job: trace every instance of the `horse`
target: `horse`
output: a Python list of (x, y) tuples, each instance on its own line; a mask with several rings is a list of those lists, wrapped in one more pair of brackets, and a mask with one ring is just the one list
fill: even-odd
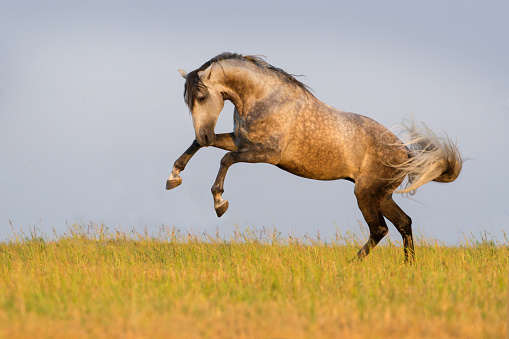
[[(417, 188), (430, 181), (443, 182), (452, 182), (459, 176), (463, 162), (457, 145), (446, 136), (437, 136), (425, 124), (403, 123), (409, 141), (403, 142), (388, 129), (369, 117), (336, 109), (318, 100), (307, 86), (285, 71), (269, 64), (261, 56), (245, 56), (240, 54), (225, 52), (214, 57), (195, 70), (188, 73), (182, 69), (178, 70), (185, 80), (184, 99), (191, 114), (196, 138), (191, 145), (174, 163), (172, 171), (166, 183), (167, 191), (183, 183), (179, 173), (184, 170), (191, 157), (201, 148), (211, 146), (228, 151), (221, 160), (217, 177), (211, 189), (216, 215), (220, 217), (228, 210), (228, 201), (222, 198), (224, 181), (228, 168), (238, 162), (271, 164), (295, 175), (316, 180), (330, 180), (345, 179), (354, 183), (354, 193), (360, 210), (369, 228), (369, 238), (357, 254), (358, 259), (365, 258), (389, 231), (384, 216), (392, 223), (402, 236), (405, 262), (416, 260), (412, 232), (412, 219), (393, 201), (393, 193), (414, 193)], [(226, 100), (231, 101), (235, 107), (233, 133), (215, 134), (215, 125)]]

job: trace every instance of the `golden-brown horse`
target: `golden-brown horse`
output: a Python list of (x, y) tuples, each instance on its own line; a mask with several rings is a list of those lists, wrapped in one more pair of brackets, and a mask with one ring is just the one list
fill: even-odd
[[(222, 159), (216, 180), (211, 190), (217, 215), (222, 216), (228, 208), (228, 201), (222, 198), (224, 180), (229, 167), (238, 162), (269, 163), (298, 176), (320, 180), (346, 179), (355, 183), (354, 191), (359, 207), (370, 230), (369, 239), (359, 252), (357, 257), (362, 258), (387, 234), (388, 230), (384, 217), (391, 221), (403, 237), (405, 260), (414, 259), (414, 250), (410, 217), (404, 213), (391, 197), (393, 193), (414, 192), (416, 188), (430, 181), (447, 182), (455, 181), (461, 171), (462, 159), (456, 146), (448, 137), (438, 137), (426, 127), (411, 123), (407, 128), (409, 141), (404, 143), (382, 125), (367, 117), (338, 110), (319, 101), (306, 86), (284, 71), (269, 64), (259, 57), (228, 53), (223, 53), (213, 58), (192, 72), (179, 71), (186, 80), (184, 97), (192, 115), (195, 132), (195, 141), (176, 161), (165, 188), (172, 189), (181, 184), (182, 180), (179, 174), (193, 155), (202, 147), (212, 146), (229, 151)], [(233, 133), (215, 134), (214, 129), (225, 100), (229, 100), (235, 105)], [(408, 182), (405, 189), (397, 190), (406, 177)]]

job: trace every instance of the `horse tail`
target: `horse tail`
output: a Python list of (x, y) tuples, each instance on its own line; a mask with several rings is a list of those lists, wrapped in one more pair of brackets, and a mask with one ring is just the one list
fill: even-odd
[(398, 193), (408, 193), (413, 195), (417, 188), (431, 181), (446, 183), (452, 182), (457, 179), (461, 171), (463, 162), (464, 162), (457, 146), (447, 135), (442, 136), (438, 136), (423, 123), (419, 125), (412, 120), (402, 124), (409, 140), (403, 145), (409, 153), (408, 160), (400, 164), (390, 166), (398, 170), (398, 174), (394, 181), (403, 181), (408, 178), (403, 188), (394, 192)]

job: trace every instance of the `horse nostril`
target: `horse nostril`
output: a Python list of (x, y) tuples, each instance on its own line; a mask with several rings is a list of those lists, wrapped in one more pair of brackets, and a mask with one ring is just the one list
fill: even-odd
[(200, 133), (201, 141), (203, 144), (203, 146), (207, 146), (210, 145), (210, 139), (207, 133), (206, 132), (202, 132)]

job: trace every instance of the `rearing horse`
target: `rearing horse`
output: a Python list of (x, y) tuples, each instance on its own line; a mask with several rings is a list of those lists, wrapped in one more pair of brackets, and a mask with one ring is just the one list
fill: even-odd
[[(229, 151), (222, 159), (217, 177), (211, 190), (217, 215), (221, 217), (228, 208), (228, 202), (222, 198), (224, 180), (229, 167), (237, 162), (269, 163), (296, 175), (311, 179), (326, 180), (346, 179), (355, 183), (354, 191), (359, 207), (370, 230), (369, 239), (357, 254), (361, 259), (389, 232), (384, 217), (393, 223), (403, 238), (405, 260), (414, 259), (414, 249), (410, 219), (392, 199), (392, 193), (414, 192), (416, 188), (430, 181), (451, 182), (457, 178), (462, 168), (462, 159), (456, 145), (446, 137), (438, 137), (423, 125), (419, 127), (413, 123), (406, 127), (410, 141), (405, 144), (382, 125), (367, 117), (338, 110), (319, 101), (305, 85), (286, 72), (269, 64), (259, 57), (228, 53), (223, 53), (213, 58), (192, 72), (179, 71), (186, 80), (185, 84), (184, 97), (192, 116), (195, 133), (195, 141), (176, 161), (166, 185), (167, 190), (177, 187), (183, 181), (179, 175), (193, 155), (202, 147), (212, 146)], [(225, 134), (215, 134), (214, 129), (225, 100), (230, 100), (234, 105), (234, 132)], [(405, 189), (396, 190), (406, 177), (408, 182)]]

